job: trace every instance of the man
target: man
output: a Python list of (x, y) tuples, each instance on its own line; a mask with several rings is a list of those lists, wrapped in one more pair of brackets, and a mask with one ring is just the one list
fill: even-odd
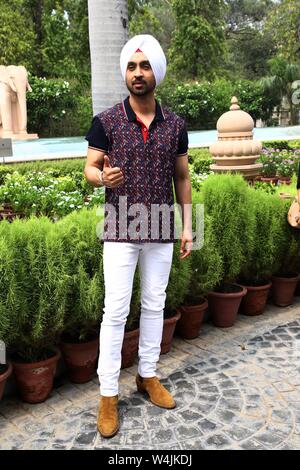
[[(164, 78), (166, 71), (166, 58), (158, 41), (150, 35), (138, 35), (126, 43), (121, 53), (120, 62), (122, 74), (130, 94), (126, 100), (94, 117), (92, 126), (86, 137), (89, 143), (85, 175), (88, 181), (95, 186), (105, 185), (106, 211), (104, 234), (103, 260), (105, 287), (105, 304), (100, 336), (100, 350), (98, 370), (101, 396), (97, 426), (102, 436), (111, 437), (119, 430), (118, 407), (118, 384), (121, 362), (121, 351), (126, 320), (129, 310), (134, 274), (138, 261), (141, 281), (141, 306), (138, 373), (136, 383), (139, 391), (148, 393), (151, 402), (158, 406), (170, 409), (175, 407), (175, 401), (156, 376), (156, 364), (159, 359), (163, 324), (163, 312), (175, 240), (174, 229), (174, 214), (170, 211), (170, 220), (157, 222), (155, 231), (151, 225), (155, 218), (150, 211), (162, 205), (170, 209), (174, 203), (172, 183), (174, 181), (177, 202), (182, 206), (183, 229), (181, 236), (180, 258), (189, 256), (192, 246), (191, 219), (190, 215), (191, 189), (188, 167), (188, 139), (184, 120), (172, 113), (162, 108), (154, 97), (154, 89)], [(138, 206), (138, 213), (148, 217), (140, 219), (138, 224), (132, 224), (132, 210)]]

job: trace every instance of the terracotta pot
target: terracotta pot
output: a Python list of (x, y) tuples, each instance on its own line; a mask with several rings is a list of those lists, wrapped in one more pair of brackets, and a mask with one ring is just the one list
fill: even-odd
[(125, 332), (124, 337), (121, 355), (122, 355), (122, 360), (121, 365), (121, 369), (130, 367), (133, 365), (138, 353), (139, 336), (140, 330), (136, 329), (128, 332)]
[(57, 363), (61, 355), (59, 351), (55, 351), (55, 355), (45, 360), (32, 363), (24, 363), (12, 361), (13, 369), (17, 385), (22, 397), (23, 401), (30, 403), (39, 403), (45, 401), (51, 392), (53, 387), (53, 380), (55, 375)]
[(295, 295), (296, 296), (300, 296), (300, 274), (298, 274), (299, 278), (295, 292), (294, 296)]
[(161, 345), (161, 354), (164, 354), (170, 351), (173, 338), (177, 321), (181, 318), (181, 313), (177, 310), (175, 315), (172, 317), (164, 319), (163, 325), (163, 329)]
[(208, 299), (209, 309), (211, 313), (213, 322), (215, 326), (225, 328), (233, 326), (237, 317), (238, 310), (242, 299), (246, 294), (247, 292), (246, 288), (242, 286), (238, 286), (242, 289), (238, 292), (227, 293), (217, 292), (210, 292), (208, 295)]
[(291, 178), (289, 177), (278, 177), (278, 182), (279, 184), (283, 184), (290, 185), (291, 183)]
[(10, 222), (17, 218), (25, 218), (25, 214), (21, 212), (15, 212), (11, 210), (7, 209), (4, 209), (0, 211), (0, 221), (2, 220), (6, 220)]
[(266, 182), (270, 183), (277, 184), (278, 180), (278, 178), (276, 177), (264, 177), (262, 176), (260, 181), (262, 182)]
[(208, 308), (208, 302), (205, 300), (200, 304), (189, 306), (182, 305), (177, 311), (181, 312), (181, 316), (176, 325), (176, 330), (181, 337), (185, 339), (193, 339), (198, 337), (200, 329), (203, 323), (205, 310)]
[(5, 385), (7, 380), (11, 374), (13, 369), (12, 366), (12, 365), (9, 361), (7, 364), (8, 367), (6, 371), (1, 374), (0, 375), (0, 400), (2, 399), (4, 392)]
[(61, 342), (60, 347), (67, 366), (68, 376), (71, 382), (76, 383), (85, 383), (92, 379), (96, 369), (99, 350), (99, 336), (91, 341), (80, 343)]
[(275, 305), (284, 307), (292, 304), (294, 295), (299, 281), (299, 275), (291, 277), (280, 277), (274, 276), (271, 278), (272, 282), (272, 295), (273, 301)]
[(271, 281), (270, 283), (260, 286), (254, 286), (242, 285), (247, 289), (247, 293), (242, 299), (240, 306), (239, 313), (250, 316), (253, 316), (262, 314), (265, 308), (267, 302), (268, 296), (269, 291), (272, 285)]

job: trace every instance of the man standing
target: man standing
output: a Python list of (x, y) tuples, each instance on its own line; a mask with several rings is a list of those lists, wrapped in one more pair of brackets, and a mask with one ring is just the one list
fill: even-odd
[[(126, 320), (129, 311), (133, 280), (137, 263), (139, 263), (141, 283), (141, 306), (138, 374), (136, 378), (137, 390), (148, 394), (152, 403), (160, 407), (171, 409), (175, 407), (175, 401), (156, 376), (156, 365), (159, 359), (163, 325), (163, 312), (175, 241), (174, 226), (174, 212), (169, 210), (169, 220), (160, 219), (156, 212), (157, 207), (172, 209), (174, 202), (172, 182), (174, 182), (177, 202), (182, 209), (183, 229), (181, 235), (180, 259), (188, 257), (192, 247), (192, 234), (190, 210), (191, 198), (191, 187), (188, 168), (188, 138), (184, 120), (168, 110), (163, 109), (154, 97), (154, 89), (164, 78), (166, 71), (166, 58), (158, 41), (150, 35), (138, 35), (127, 42), (121, 53), (120, 62), (122, 74), (131, 95), (124, 101), (94, 117), (91, 128), (86, 137), (89, 143), (85, 174), (87, 180), (95, 186), (105, 185), (106, 213), (103, 241), (103, 258), (105, 289), (105, 304), (100, 336), (100, 350), (98, 370), (101, 396), (97, 426), (102, 436), (111, 438), (119, 430), (118, 407), (118, 382), (121, 364), (121, 351)], [(142, 216), (136, 225), (132, 219), (134, 211)]]

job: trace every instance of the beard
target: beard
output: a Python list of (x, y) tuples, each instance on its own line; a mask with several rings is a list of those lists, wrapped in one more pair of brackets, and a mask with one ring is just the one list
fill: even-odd
[[(127, 82), (126, 80), (126, 85), (128, 89), (133, 95), (138, 96), (145, 96), (153, 92), (155, 88), (155, 83), (148, 83), (144, 81), (139, 81), (137, 80), (132, 83)], [(140, 84), (143, 86), (141, 88), (137, 88), (133, 85)]]

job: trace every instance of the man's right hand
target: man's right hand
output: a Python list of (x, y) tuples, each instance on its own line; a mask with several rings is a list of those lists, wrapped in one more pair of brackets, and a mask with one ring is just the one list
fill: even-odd
[(103, 183), (106, 187), (111, 188), (115, 188), (121, 185), (124, 181), (124, 177), (122, 172), (120, 168), (118, 167), (111, 167), (108, 156), (104, 154), (103, 175)]

